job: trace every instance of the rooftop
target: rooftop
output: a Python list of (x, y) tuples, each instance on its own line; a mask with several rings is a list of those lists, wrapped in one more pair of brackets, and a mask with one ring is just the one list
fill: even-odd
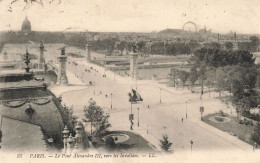
[(47, 146), (45, 144), (44, 136), (43, 134), (40, 126), (24, 122), (10, 118), (4, 117), (2, 117), (1, 119), (0, 125), (2, 133), (2, 140), (1, 147), (3, 151), (32, 151), (36, 150), (38, 151), (42, 151), (46, 150)]

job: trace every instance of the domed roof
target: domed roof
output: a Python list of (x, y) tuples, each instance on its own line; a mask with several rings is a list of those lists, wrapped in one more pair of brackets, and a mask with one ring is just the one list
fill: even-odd
[(26, 15), (26, 17), (22, 24), (22, 29), (20, 29), (24, 32), (30, 32), (31, 30), (31, 24), (27, 17)]

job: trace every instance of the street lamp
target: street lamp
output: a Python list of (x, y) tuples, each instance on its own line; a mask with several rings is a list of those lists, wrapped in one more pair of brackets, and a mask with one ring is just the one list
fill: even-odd
[(93, 94), (95, 95), (95, 82), (93, 82), (94, 86), (94, 90)]
[[(130, 125), (130, 130), (133, 130), (133, 117), (134, 119), (132, 112), (132, 99), (130, 97), (131, 109), (131, 114), (129, 115)], [(131, 87), (131, 89), (132, 89), (132, 88)]]
[(113, 94), (111, 92), (111, 110), (112, 108), (112, 96)]
[(186, 119), (187, 117), (187, 100), (186, 102)]
[(194, 142), (192, 140), (190, 141), (191, 147), (191, 153), (192, 151), (192, 147)]
[(82, 74), (81, 78), (83, 83), (84, 83), (83, 76), (84, 76), (84, 72), (82, 72)]
[(138, 128), (139, 126), (139, 107), (138, 109)]
[(255, 141), (253, 144), (253, 150), (254, 152), (257, 147), (257, 143)]
[(75, 64), (74, 63), (75, 69), (75, 76), (77, 76), (77, 66), (76, 62), (74, 62)]
[(115, 79), (115, 70), (114, 72), (114, 81)]
[(160, 104), (161, 102), (161, 87), (160, 89)]

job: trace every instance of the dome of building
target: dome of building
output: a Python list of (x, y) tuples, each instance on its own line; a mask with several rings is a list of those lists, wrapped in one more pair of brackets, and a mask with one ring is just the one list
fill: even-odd
[(26, 17), (22, 24), (22, 29), (20, 29), (24, 32), (30, 32), (31, 30), (31, 24), (27, 17), (26, 15)]

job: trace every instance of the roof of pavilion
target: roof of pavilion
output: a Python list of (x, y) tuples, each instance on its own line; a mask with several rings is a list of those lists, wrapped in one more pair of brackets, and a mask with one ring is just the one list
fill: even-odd
[(40, 126), (25, 122), (17, 120), (11, 118), (3, 117), (0, 116), (1, 118), (0, 124), (2, 135), (1, 149), (4, 151), (19, 151), (28, 152), (37, 150), (38, 151), (43, 151), (47, 150), (47, 147), (44, 134), (43, 133)]

